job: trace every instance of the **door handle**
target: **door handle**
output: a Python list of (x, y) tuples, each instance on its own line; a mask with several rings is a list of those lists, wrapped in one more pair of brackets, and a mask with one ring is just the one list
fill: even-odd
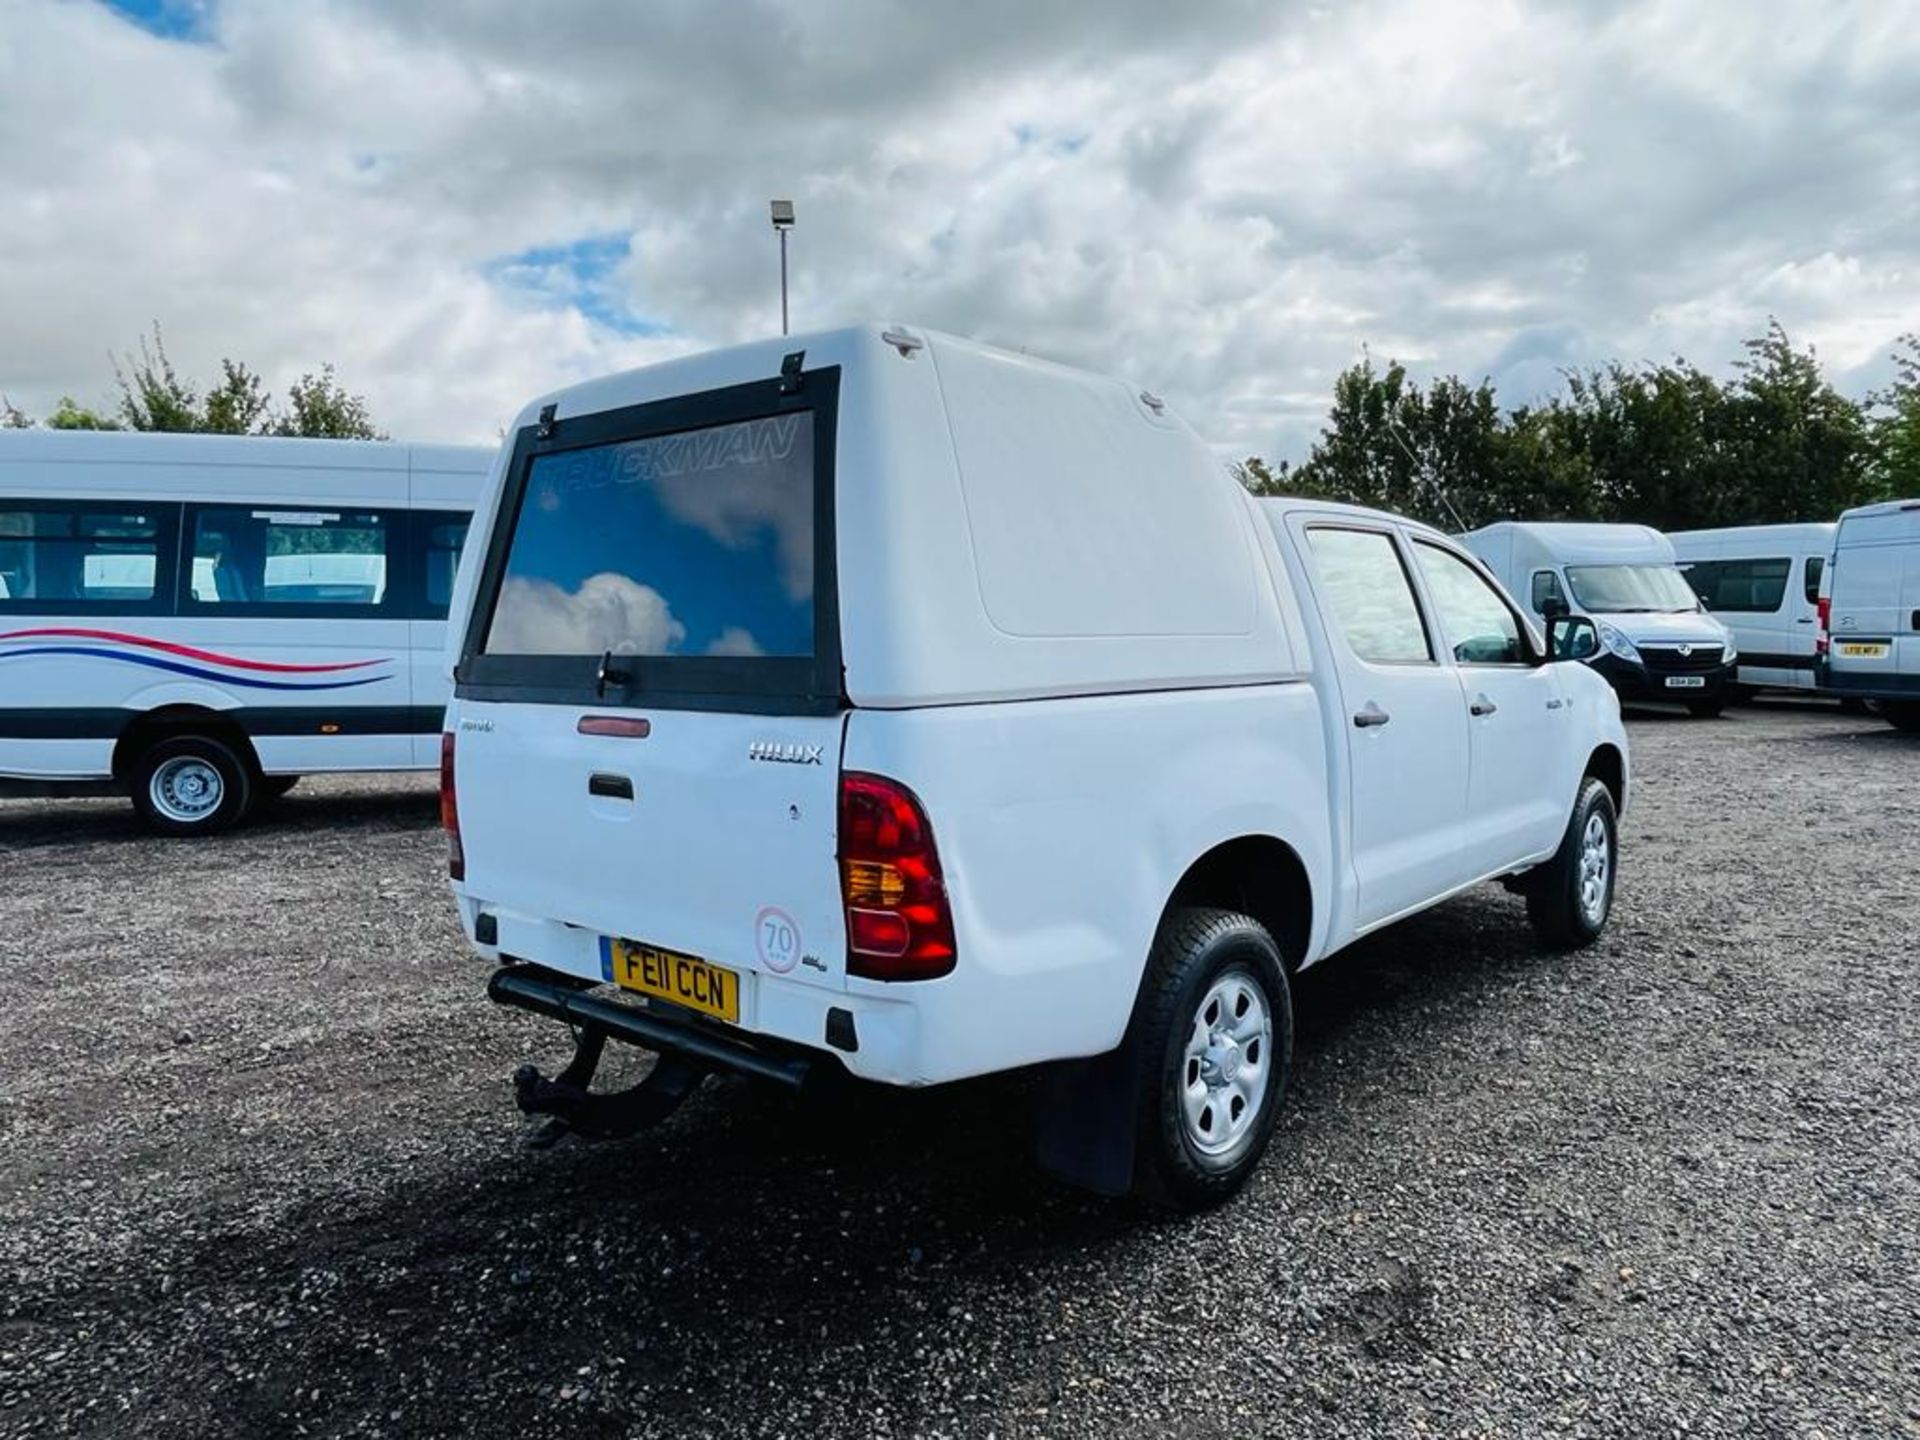
[(1815, 622), (1812, 617), (1798, 617), (1795, 623), (1802, 625), (1811, 625)]
[(588, 787), (589, 794), (596, 797), (631, 801), (635, 798), (631, 777), (603, 772), (596, 772), (589, 776)]
[(1370, 701), (1361, 709), (1353, 715), (1353, 724), (1359, 728), (1369, 728), (1385, 725), (1390, 721), (1390, 715), (1379, 707), (1376, 702)]
[(1494, 714), (1499, 707), (1483, 693), (1475, 696), (1470, 705), (1470, 714), (1476, 717), (1482, 717)]

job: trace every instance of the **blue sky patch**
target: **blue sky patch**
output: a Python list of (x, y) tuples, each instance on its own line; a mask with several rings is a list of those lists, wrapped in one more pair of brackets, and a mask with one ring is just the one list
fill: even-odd
[(153, 35), (170, 40), (199, 43), (211, 43), (213, 27), (213, 0), (100, 0), (106, 7), (122, 18)]
[(651, 336), (665, 333), (671, 328), (665, 322), (636, 312), (618, 274), (630, 251), (629, 237), (624, 231), (585, 236), (563, 244), (534, 247), (495, 259), (484, 268), (489, 279), (501, 287), (541, 299), (549, 304), (571, 306), (596, 323), (621, 334)]

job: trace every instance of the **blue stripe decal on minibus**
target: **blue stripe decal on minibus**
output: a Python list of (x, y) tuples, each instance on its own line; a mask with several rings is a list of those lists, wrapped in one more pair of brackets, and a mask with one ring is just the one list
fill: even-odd
[(81, 646), (47, 646), (0, 651), (0, 661), (38, 656), (63, 655), (104, 658), (177, 673), (221, 684), (276, 691), (326, 691), (372, 684), (391, 678), (391, 674), (337, 681), (299, 682), (265, 680), (217, 671), (154, 656)]

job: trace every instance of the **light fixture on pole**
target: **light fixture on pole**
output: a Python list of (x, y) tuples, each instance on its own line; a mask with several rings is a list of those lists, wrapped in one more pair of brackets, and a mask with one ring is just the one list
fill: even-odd
[(789, 200), (776, 199), (770, 202), (771, 222), (779, 238), (780, 253), (781, 307), (781, 327), (783, 336), (789, 333), (788, 306), (787, 232), (795, 225), (794, 204)]

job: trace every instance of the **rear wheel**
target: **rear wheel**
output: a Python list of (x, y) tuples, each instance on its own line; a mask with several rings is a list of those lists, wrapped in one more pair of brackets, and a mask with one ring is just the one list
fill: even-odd
[(1292, 1043), (1292, 1005), (1280, 954), (1270, 934), (1252, 918), (1226, 910), (1191, 908), (1169, 914), (1156, 940), (1136, 1014), (1140, 1130), (1137, 1140), (1136, 1188), (1154, 1200), (1189, 1210), (1220, 1204), (1241, 1188), (1269, 1144), (1289, 1075)]
[(1556, 948), (1577, 948), (1594, 942), (1604, 930), (1612, 905), (1617, 872), (1617, 823), (1611, 794), (1599, 780), (1589, 775), (1583, 780), (1565, 835), (1555, 856), (1528, 875), (1528, 914), (1538, 936)]
[(200, 835), (216, 833), (231, 827), (245, 814), (253, 798), (253, 780), (249, 767), (227, 743), (205, 736), (185, 735), (159, 740), (142, 753), (131, 771), (131, 796), (137, 812), (150, 828), (169, 835)]

